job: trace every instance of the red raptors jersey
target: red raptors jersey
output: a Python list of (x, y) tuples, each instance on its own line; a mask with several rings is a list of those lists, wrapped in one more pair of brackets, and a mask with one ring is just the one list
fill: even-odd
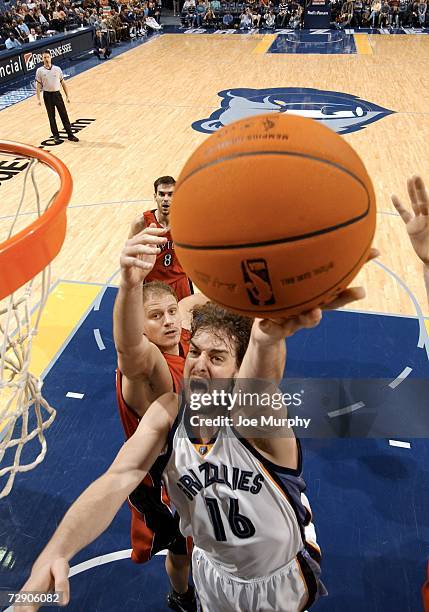
[[(162, 484), (162, 469), (158, 467), (158, 459), (139, 486), (133, 491), (128, 500), (131, 510), (131, 528), (132, 560), (137, 563), (144, 563), (159, 551), (167, 548), (178, 554), (186, 554), (189, 546), (186, 541), (180, 533), (178, 518), (171, 510), (169, 499)], [(178, 392), (180, 388), (186, 356), (189, 348), (190, 331), (182, 329), (179, 347), (179, 355), (163, 354), (167, 362), (173, 381), (173, 391)], [(116, 387), (117, 399), (120, 416), (127, 439), (134, 434), (141, 418), (126, 404), (122, 394), (122, 374), (118, 369), (116, 373)]]
[[(186, 274), (182, 268), (176, 256), (172, 237), (170, 232), (164, 235), (167, 239), (167, 243), (160, 245), (161, 252), (157, 255), (157, 259), (153, 269), (146, 278), (144, 282), (149, 282), (157, 280), (164, 282), (170, 285), (186, 277)], [(146, 227), (153, 223), (158, 227), (162, 227), (157, 220), (155, 214), (155, 210), (147, 211), (143, 214), (145, 226)], [(188, 295), (192, 293), (190, 291)]]
[[(182, 329), (179, 345), (179, 355), (175, 355), (163, 353), (171, 374), (173, 382), (173, 392), (179, 392), (183, 375), (184, 364), (189, 349), (190, 333), (187, 329)], [(131, 437), (135, 432), (138, 426), (140, 418), (126, 403), (122, 394), (122, 374), (118, 369), (116, 373), (116, 389), (118, 406), (121, 419), (127, 439)]]

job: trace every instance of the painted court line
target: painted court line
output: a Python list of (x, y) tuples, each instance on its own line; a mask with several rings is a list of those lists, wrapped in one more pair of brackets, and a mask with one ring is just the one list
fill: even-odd
[(329, 412), (328, 415), (331, 418), (351, 413), (365, 406), (365, 402), (359, 402), (352, 404), (343, 408), (333, 411)]
[(406, 379), (412, 371), (412, 368), (411, 368), (407, 366), (403, 370), (388, 386), (392, 389), (394, 389)]
[(405, 442), (393, 440), (389, 440), (389, 445), (395, 447), (410, 449), (411, 448), (411, 444), (409, 442)]
[[(117, 551), (103, 555), (90, 559), (70, 568), (69, 577), (71, 577), (78, 574), (93, 568), (116, 561), (130, 558), (131, 556), (132, 549), (127, 549), (125, 550)], [(156, 556), (166, 556), (166, 549), (157, 553), (156, 552)]]
[(71, 392), (67, 392), (66, 397), (68, 398), (79, 399), (83, 399), (84, 395), (83, 393)]
[(120, 268), (116, 270), (106, 282), (103, 286), (103, 288), (98, 295), (94, 305), (94, 311), (98, 311), (100, 310), (101, 302), (107, 289), (111, 284), (111, 283), (116, 276), (120, 273)]
[(93, 330), (95, 339), (98, 347), (100, 351), (105, 350), (106, 348), (103, 341), (101, 337), (100, 330), (97, 328)]
[(385, 265), (375, 259), (374, 264), (377, 265), (383, 269), (394, 278), (397, 282), (406, 292), (414, 305), (419, 323), (419, 338), (417, 344), (418, 348), (425, 348), (426, 353), (429, 360), (429, 338), (428, 333), (426, 329), (424, 317), (420, 306), (416, 298), (412, 292), (405, 283), (398, 275)]

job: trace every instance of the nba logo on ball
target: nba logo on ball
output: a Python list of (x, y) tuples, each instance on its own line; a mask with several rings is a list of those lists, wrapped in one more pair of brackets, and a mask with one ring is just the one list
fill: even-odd
[(318, 121), (291, 114), (279, 113), (248, 117), (224, 127), (208, 137), (195, 151), (184, 166), (176, 184), (170, 216), (172, 234), (177, 255), (186, 273), (206, 296), (220, 305), (244, 315), (260, 317), (290, 317), (329, 303), (349, 285), (367, 259), (375, 231), (376, 210), (373, 186), (363, 163), (354, 149), (339, 135)]
[(269, 276), (267, 262), (263, 259), (257, 259), (253, 260), (246, 260), (242, 262), (242, 268), (244, 281), (251, 304), (258, 306), (275, 304), (275, 300)]

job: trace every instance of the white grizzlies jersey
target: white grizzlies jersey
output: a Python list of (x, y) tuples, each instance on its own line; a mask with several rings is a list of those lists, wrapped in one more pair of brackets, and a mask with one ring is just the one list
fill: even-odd
[(163, 474), (168, 493), (180, 516), (180, 528), (183, 536), (192, 536), (196, 546), (227, 572), (241, 579), (248, 580), (265, 576), (284, 566), (297, 557), (308, 589), (309, 599), (308, 605), (326, 591), (318, 579), (320, 572), (320, 551), (316, 542), (309, 503), (304, 493), (305, 483), (301, 476), (301, 449), (298, 441), (299, 458), (297, 471), (274, 465), (254, 449), (245, 439), (239, 438), (230, 427), (220, 428), (215, 440), (207, 445), (196, 444), (188, 437), (183, 420), (183, 407), (170, 433)]

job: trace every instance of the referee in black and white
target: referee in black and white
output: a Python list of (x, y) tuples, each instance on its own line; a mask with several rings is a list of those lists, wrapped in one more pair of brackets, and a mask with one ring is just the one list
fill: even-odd
[(52, 59), (49, 50), (45, 50), (42, 55), (43, 59), (43, 65), (37, 69), (35, 78), (36, 84), (36, 93), (39, 106), (41, 104), (40, 95), (42, 89), (44, 102), (48, 115), (52, 134), (56, 144), (60, 144), (62, 140), (59, 135), (55, 114), (55, 109), (57, 109), (61, 118), (62, 123), (70, 141), (78, 142), (80, 140), (73, 134), (66, 108), (59, 88), (63, 87), (67, 102), (70, 103), (68, 91), (61, 68), (52, 64)]

